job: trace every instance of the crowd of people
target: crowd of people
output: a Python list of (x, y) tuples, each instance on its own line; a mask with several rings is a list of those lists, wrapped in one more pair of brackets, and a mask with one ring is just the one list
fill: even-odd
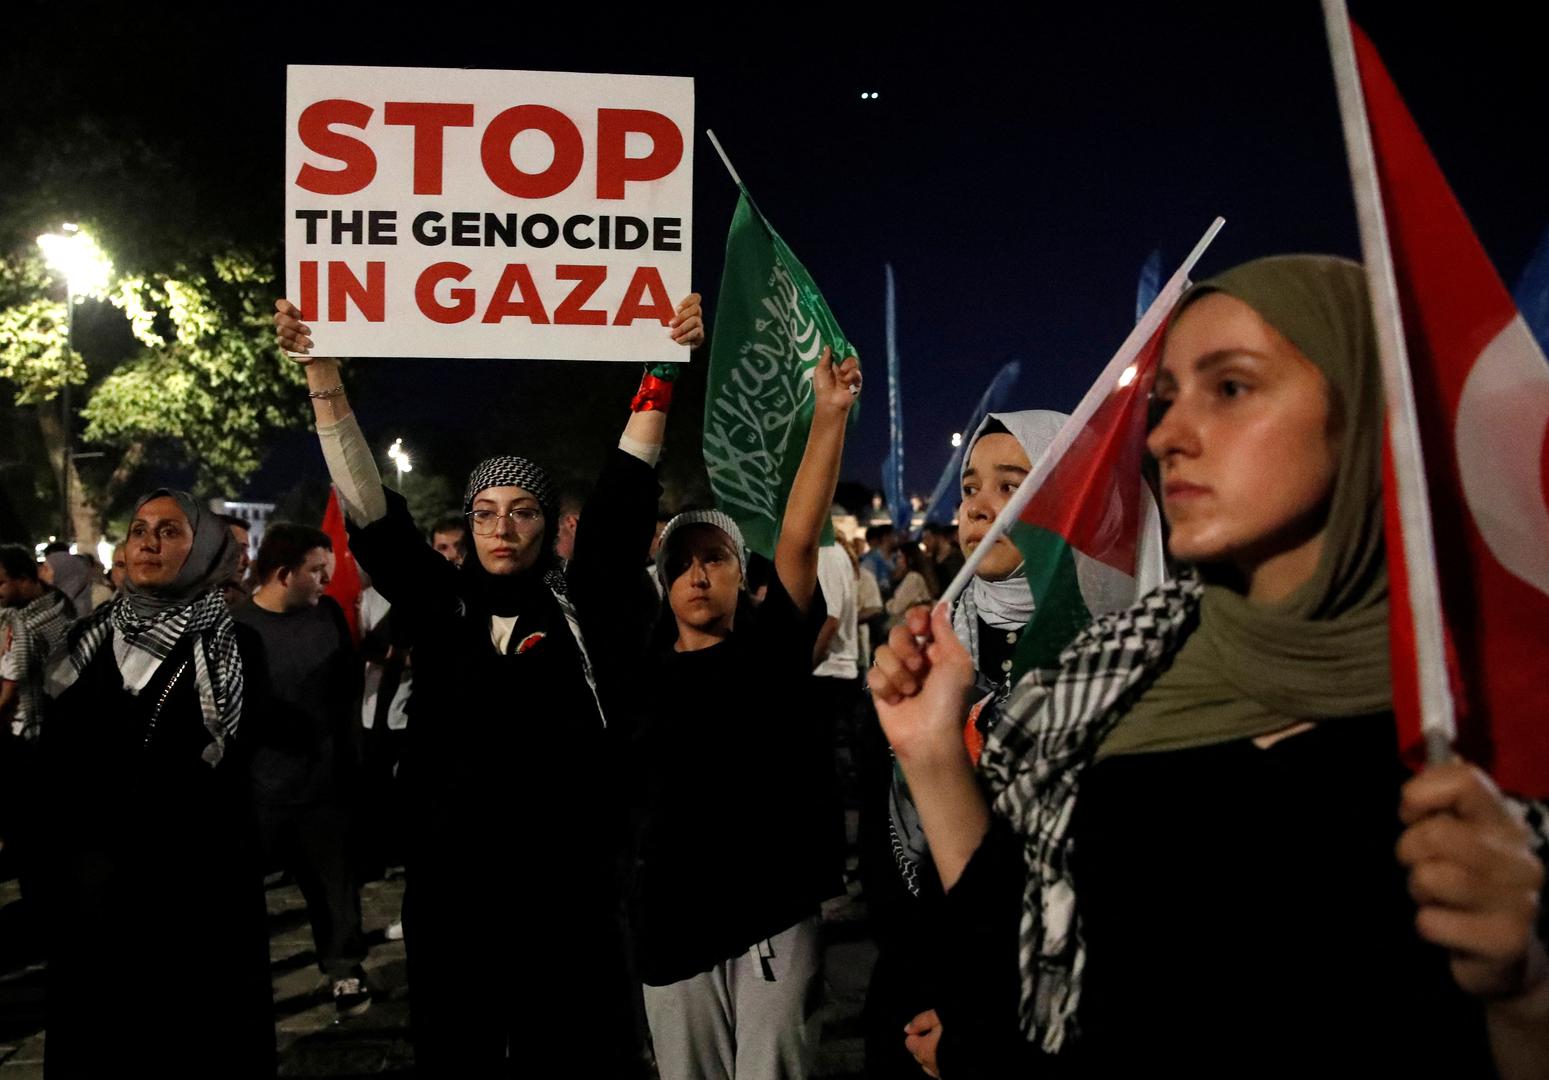
[[(1320, 1069), (1517, 1077), (1549, 1076), (1549, 962), (1542, 900), (1549, 835), (1544, 806), (1502, 791), (1463, 761), (1406, 773), (1394, 737), (1381, 488), (1382, 399), (1363, 272), (1351, 262), (1307, 256), (1257, 260), (1192, 288), (1177, 305), (1164, 346), (1148, 443), (1166, 524), (1148, 522), (1131, 591), (1087, 596), (1093, 619), (1050, 664), (1011, 677), (1035, 601), (1015, 546), (996, 540), (951, 608), (937, 603), (1067, 418), (1042, 410), (990, 414), (966, 444), (956, 525), (878, 526), (824, 545), (859, 365), (824, 352), (812, 372), (812, 420), (771, 559), (748, 549), (735, 519), (710, 507), (661, 516), (660, 465), (677, 366), (648, 368), (599, 477), (587, 492), (562, 490), (540, 462), (500, 455), (473, 469), (458, 513), (419, 523), (380, 475), (334, 359), (315, 358), (297, 307), (277, 302), (277, 342), (304, 368), (319, 439), (365, 586), (352, 613), (323, 595), (337, 554), (329, 534), (305, 524), (270, 523), (250, 563), (248, 528), (169, 488), (144, 494), (108, 572), (65, 549), (0, 546), (0, 836), (48, 958), (47, 1075), (118, 1076), (126, 1049), (155, 1037), (163, 1076), (267, 1077), (277, 1069), (263, 878), (283, 869), (304, 894), (320, 973), (342, 1018), (370, 1008), (360, 904), (362, 867), (401, 860), (408, 870), (402, 915), (416, 1068), (423, 1077), (647, 1075), (673, 1080), (800, 1078), (812, 1072), (822, 991), (821, 904), (859, 884), (880, 949), (864, 1014), (868, 1076), (1112, 1076), (1162, 1064), (1196, 1075), (1271, 1075)], [(685, 298), (667, 332), (686, 349), (705, 338), (699, 297)], [(383, 812), (366, 855), (358, 809), (376, 785)], [(859, 866), (846, 866), (845, 802), (859, 808)], [(136, 993), (104, 991), (126, 969), (138, 973)]]

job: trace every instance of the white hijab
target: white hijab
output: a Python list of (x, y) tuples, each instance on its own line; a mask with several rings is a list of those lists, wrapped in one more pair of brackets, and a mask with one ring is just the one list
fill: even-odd
[[(1148, 491), (1142, 488), (1146, 519), (1138, 545), (1135, 579), (1077, 551), (1074, 558), (1082, 595), (1093, 616), (1130, 606), (1136, 597), (1147, 594), (1165, 578), (1159, 513)], [(976, 575), (964, 591), (954, 611), (954, 629), (979, 665), (978, 623), (981, 618), (991, 628), (1019, 631), (1029, 623), (1036, 604), (1020, 564), (1006, 578), (992, 582)], [(973, 447), (993, 422), (1004, 428), (1019, 444), (1034, 468), (1069, 417), (1065, 414), (1048, 410), (1026, 410), (1017, 412), (988, 414), (974, 433), (963, 459), (963, 472), (967, 470)]]

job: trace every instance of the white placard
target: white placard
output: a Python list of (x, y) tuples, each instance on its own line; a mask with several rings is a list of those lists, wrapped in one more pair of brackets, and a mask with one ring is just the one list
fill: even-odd
[(670, 342), (665, 326), (678, 300), (691, 291), (693, 83), (689, 78), (553, 72), (290, 65), (287, 84), (286, 289), (312, 329), (315, 355), (685, 361), (688, 353)]

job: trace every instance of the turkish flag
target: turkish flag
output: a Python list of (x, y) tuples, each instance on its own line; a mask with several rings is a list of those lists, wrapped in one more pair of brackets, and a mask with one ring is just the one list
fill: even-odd
[(342, 608), (354, 641), (358, 645), (360, 640), (359, 617), (359, 600), (362, 590), (359, 569), (349, 548), (344, 516), (335, 490), (331, 489), (321, 529), (330, 538), (335, 559), (334, 572), (323, 594), (334, 599)]
[[(1504, 790), (1531, 797), (1549, 797), (1549, 488), (1549, 365), (1477, 238), (1368, 37), (1352, 27), (1377, 164), (1402, 312), (1427, 476), (1439, 580), (1458, 710), (1458, 751), (1490, 771)], [(1413, 635), (1395, 507), (1395, 484), (1386, 484), (1391, 575), (1394, 698), (1406, 752), (1419, 746), (1419, 714)]]

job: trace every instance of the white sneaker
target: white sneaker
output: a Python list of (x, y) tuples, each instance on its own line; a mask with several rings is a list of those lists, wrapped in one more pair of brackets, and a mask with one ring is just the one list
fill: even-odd
[(346, 978), (335, 980), (332, 986), (332, 994), (337, 1013), (340, 1017), (360, 1015), (369, 1009), (371, 1002), (370, 990), (359, 976), (351, 976)]

